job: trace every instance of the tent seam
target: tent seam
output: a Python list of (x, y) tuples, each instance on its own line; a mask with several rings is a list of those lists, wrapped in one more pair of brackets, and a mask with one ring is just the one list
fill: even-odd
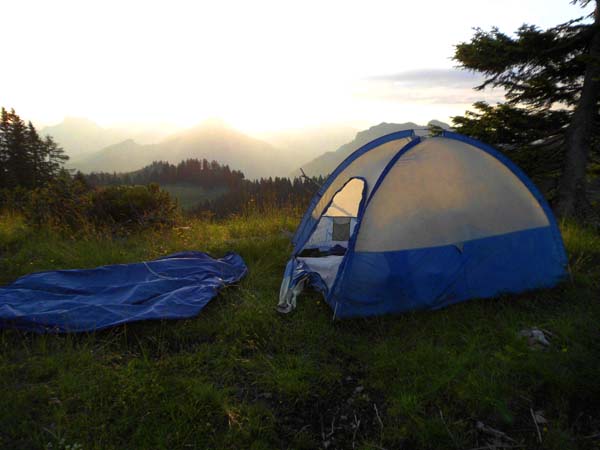
[(292, 240), (295, 249), (298, 245), (300, 236), (303, 234), (306, 224), (316, 205), (328, 188), (344, 169), (361, 156), (378, 147), (386, 143), (397, 139), (408, 138), (415, 138), (415, 134), (414, 130), (402, 130), (385, 135), (369, 142), (359, 148), (346, 157), (334, 170), (328, 177), (326, 181), (312, 199), (307, 210), (304, 215)]
[(403, 155), (422, 141), (420, 137), (417, 136), (406, 144), (392, 157), (379, 176), (364, 205), (359, 208), (359, 212), (353, 235), (351, 237), (348, 246), (346, 258), (342, 261), (334, 282), (330, 293), (327, 297), (333, 298), (338, 288), (343, 282), (346, 269), (349, 265), (355, 252), (355, 246), (360, 230), (362, 219), (368, 208), (369, 203), (379, 188), (383, 180), (391, 169), (402, 155)]
[(473, 146), (486, 153), (498, 160), (514, 174), (525, 186), (537, 201), (539, 205), (542, 209), (548, 220), (560, 258), (565, 266), (568, 264), (568, 259), (561, 234), (558, 225), (551, 208), (546, 200), (537, 187), (524, 171), (517, 166), (513, 161), (504, 154), (495, 148), (476, 139), (458, 133), (447, 131), (443, 131), (442, 136), (443, 137), (463, 142)]

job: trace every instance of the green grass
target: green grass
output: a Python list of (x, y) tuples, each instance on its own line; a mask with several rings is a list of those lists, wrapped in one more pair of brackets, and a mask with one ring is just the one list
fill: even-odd
[[(464, 303), (440, 311), (332, 322), (332, 312), (315, 293), (302, 294), (296, 312), (282, 317), (275, 312), (281, 276), (291, 248), (282, 230), (293, 231), (298, 219), (274, 213), (263, 217), (238, 218), (219, 223), (191, 221), (189, 227), (122, 237), (98, 236), (63, 237), (50, 231), (32, 231), (17, 215), (0, 217), (0, 284), (32, 271), (137, 261), (185, 249), (203, 250), (218, 256), (232, 250), (241, 253), (249, 267), (249, 275), (237, 286), (226, 288), (196, 319), (132, 324), (96, 333), (77, 335), (35, 335), (12, 330), (0, 330), (0, 448), (7, 449), (187, 449), (277, 449), (328, 448), (385, 449), (484, 448), (490, 437), (476, 429), (477, 420), (506, 433), (523, 448), (598, 449), (600, 428), (600, 235), (572, 223), (561, 226), (570, 256), (572, 279), (555, 289)], [(517, 332), (533, 325), (553, 332), (552, 345), (547, 351), (531, 350)], [(541, 445), (530, 412), (541, 410), (548, 423), (540, 426)]]
[(178, 204), (182, 209), (187, 210), (191, 209), (198, 205), (202, 201), (215, 199), (227, 193), (227, 188), (218, 188), (206, 190), (200, 186), (183, 184), (167, 184), (161, 185), (161, 189), (166, 191), (178, 200)]

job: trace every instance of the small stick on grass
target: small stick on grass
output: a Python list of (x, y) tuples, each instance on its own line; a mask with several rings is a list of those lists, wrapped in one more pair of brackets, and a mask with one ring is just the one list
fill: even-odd
[(456, 441), (447, 424), (443, 415), (443, 413), (440, 407), (438, 407), (438, 412), (439, 410), (440, 417), (444, 425), (447, 432), (453, 443), (456, 448), (460, 448), (459, 447)]
[(482, 421), (477, 421), (476, 426), (477, 430), (500, 439), (504, 439), (511, 442), (515, 443), (518, 442), (503, 432), (486, 425)]
[(600, 433), (596, 433), (596, 434), (589, 435), (587, 436), (583, 436), (582, 439), (596, 439), (600, 438)]
[(354, 423), (355, 427), (353, 435), (352, 444), (352, 448), (355, 449), (355, 441), (357, 432), (361, 422), (362, 421), (358, 420), (356, 414), (354, 414)]
[(494, 450), (505, 449), (522, 448), (525, 446), (523, 445), (512, 445), (508, 444), (506, 445), (495, 443), (494, 444), (490, 444), (486, 445), (487, 446), (472, 448), (468, 450)]
[(535, 425), (537, 433), (537, 438), (538, 436), (539, 443), (542, 443), (542, 436), (536, 419), (535, 414), (532, 408), (530, 408), (530, 412), (532, 417), (532, 419)]
[(322, 441), (325, 442), (326, 438), (325, 439), (324, 423), (322, 413), (320, 416), (320, 423), (321, 429)]
[(383, 432), (383, 430), (384, 426), (381, 418), (378, 411), (377, 405), (375, 403), (373, 404), (376, 415), (377, 418), (381, 429), (381, 432)]

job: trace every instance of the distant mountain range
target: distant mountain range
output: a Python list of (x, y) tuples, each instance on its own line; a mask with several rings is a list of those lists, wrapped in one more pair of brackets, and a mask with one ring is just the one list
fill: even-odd
[[(431, 126), (437, 126), (444, 129), (450, 129), (449, 125), (440, 121), (432, 120), (425, 126), (410, 122), (400, 124), (392, 123), (382, 123), (365, 130), (358, 132), (352, 141), (340, 146), (337, 150), (324, 153), (317, 157), (300, 166), (305, 173), (310, 176), (326, 175), (330, 173), (349, 155), (364, 145), (377, 138), (394, 132), (399, 131), (415, 129), (417, 134), (423, 135), (428, 133), (427, 129)], [(300, 167), (291, 173), (291, 176), (298, 176), (301, 174)]]
[[(272, 176), (296, 176), (300, 174), (299, 166), (309, 175), (327, 175), (346, 157), (361, 146), (378, 137), (398, 130), (426, 128), (411, 122), (401, 124), (383, 123), (357, 133), (355, 129), (342, 125), (333, 125), (266, 134), (260, 139), (246, 135), (217, 120), (208, 120), (194, 127), (165, 136), (162, 130), (130, 130), (130, 136), (122, 129), (106, 129), (86, 119), (68, 118), (59, 125), (45, 128), (40, 133), (53, 136), (71, 158), (66, 167), (87, 172), (128, 172), (137, 170), (155, 161), (167, 161), (173, 164), (191, 158), (215, 160), (232, 168), (242, 170), (248, 179)], [(436, 125), (449, 128), (444, 122), (432, 121), (427, 125)], [(326, 150), (338, 147), (334, 152)]]
[(41, 135), (50, 135), (55, 139), (70, 157), (73, 157), (99, 150), (106, 146), (123, 140), (129, 137), (124, 131), (118, 131), (105, 129), (90, 120), (82, 118), (65, 118), (65, 120), (57, 125), (47, 127), (41, 130)]
[(189, 129), (171, 135), (155, 144), (141, 145), (130, 139), (106, 147), (99, 151), (72, 160), (68, 165), (84, 172), (99, 171), (109, 171), (126, 172), (135, 170), (159, 160), (174, 163), (191, 158), (214, 160), (243, 171), (247, 178), (254, 178), (285, 174), (292, 168), (291, 162), (282, 151), (263, 141), (253, 138), (231, 128), (219, 121), (211, 120)]
[(53, 137), (65, 151), (72, 158), (98, 151), (110, 145), (129, 139), (133, 139), (141, 143), (145, 143), (156, 142), (168, 134), (170, 127), (166, 125), (159, 127), (130, 126), (119, 128), (105, 128), (86, 118), (72, 117), (67, 117), (60, 123), (56, 125), (43, 128), (40, 132), (43, 135), (49, 135)]

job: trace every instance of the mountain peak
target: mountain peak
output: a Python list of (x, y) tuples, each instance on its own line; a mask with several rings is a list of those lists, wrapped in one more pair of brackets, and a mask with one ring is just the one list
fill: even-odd
[[(308, 162), (303, 166), (303, 170), (310, 175), (326, 175), (332, 172), (343, 159), (362, 146), (382, 136), (400, 131), (409, 130), (416, 130), (417, 135), (423, 135), (427, 133), (426, 126), (419, 125), (413, 122), (397, 123), (393, 123), (381, 122), (380, 124), (372, 126), (369, 128), (358, 132), (354, 140), (343, 145), (334, 151), (327, 152), (320, 156)], [(439, 126), (444, 129), (451, 128), (446, 124), (436, 120), (432, 120), (427, 124)], [(291, 174), (295, 176), (300, 172), (296, 171)]]
[(439, 127), (445, 130), (449, 130), (452, 128), (446, 123), (435, 119), (428, 122), (428, 127), (435, 126)]
[(413, 129), (422, 127), (417, 124), (412, 122), (408, 122), (399, 124), (397, 123), (392, 123), (382, 122), (379, 124), (371, 127), (365, 130), (358, 132), (356, 136), (355, 141), (363, 143), (369, 142), (377, 137), (383, 136), (394, 132)]
[(196, 129), (222, 130), (232, 130), (233, 128), (224, 120), (220, 118), (209, 118), (199, 123), (191, 128)]

